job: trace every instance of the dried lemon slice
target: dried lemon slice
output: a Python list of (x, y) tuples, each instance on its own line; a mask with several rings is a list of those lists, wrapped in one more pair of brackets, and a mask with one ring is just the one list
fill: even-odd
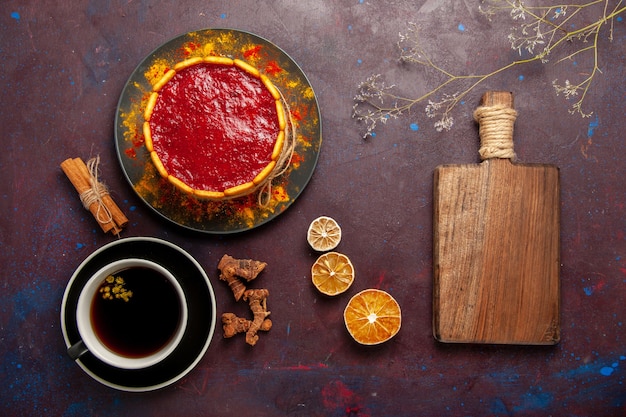
[(324, 294), (331, 296), (337, 295), (346, 291), (353, 283), (355, 274), (353, 265), (347, 256), (343, 254), (335, 252), (329, 252), (322, 255), (316, 260), (311, 269), (312, 282), (317, 289)]
[(346, 327), (351, 336), (359, 343), (365, 345), (374, 345), (382, 343), (388, 340), (399, 332), (401, 325), (401, 312), (399, 304), (391, 295), (384, 291), (376, 289), (366, 289), (354, 295), (347, 305), (344, 311), (344, 319)]
[(341, 239), (341, 229), (338, 223), (333, 218), (325, 216), (320, 216), (311, 222), (307, 234), (307, 241), (314, 250), (319, 251), (328, 251), (337, 247)]

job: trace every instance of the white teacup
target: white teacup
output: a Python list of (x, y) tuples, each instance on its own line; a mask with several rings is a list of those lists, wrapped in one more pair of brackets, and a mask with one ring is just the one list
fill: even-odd
[[(176, 349), (180, 342), (186, 329), (188, 313), (185, 295), (178, 281), (167, 269), (150, 260), (130, 258), (116, 261), (102, 268), (92, 276), (82, 289), (78, 299), (76, 314), (77, 326), (81, 339), (67, 350), (72, 359), (78, 359), (88, 351), (101, 361), (118, 368), (127, 369), (140, 369), (154, 365), (162, 361)], [(112, 282), (105, 282), (110, 275), (114, 278)]]

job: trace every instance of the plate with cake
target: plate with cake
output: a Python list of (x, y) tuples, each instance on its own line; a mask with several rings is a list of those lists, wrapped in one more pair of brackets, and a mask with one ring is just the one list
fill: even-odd
[(316, 96), (306, 76), (293, 59), (271, 42), (251, 33), (232, 29), (206, 29), (181, 35), (158, 47), (138, 65), (125, 85), (119, 100), (115, 123), (115, 141), (117, 154), (124, 173), (137, 195), (152, 209), (167, 220), (186, 228), (208, 233), (237, 233), (257, 227), (277, 217), (293, 203), (308, 184), (316, 165), (322, 140), (320, 114)]

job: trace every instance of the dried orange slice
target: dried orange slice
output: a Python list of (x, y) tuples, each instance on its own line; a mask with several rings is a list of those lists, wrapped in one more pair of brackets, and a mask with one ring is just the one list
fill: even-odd
[(331, 250), (337, 247), (341, 239), (341, 229), (338, 223), (333, 218), (326, 216), (320, 216), (311, 222), (307, 234), (307, 241), (314, 250), (322, 252)]
[(317, 289), (325, 295), (334, 296), (345, 292), (353, 283), (355, 274), (353, 265), (346, 255), (336, 252), (329, 252), (322, 255), (316, 260), (311, 269), (312, 282)]
[(382, 343), (388, 340), (399, 332), (401, 325), (401, 312), (399, 304), (391, 295), (384, 291), (376, 289), (366, 289), (354, 295), (348, 303), (344, 311), (344, 319), (346, 327), (351, 336), (359, 343), (365, 345), (374, 345)]

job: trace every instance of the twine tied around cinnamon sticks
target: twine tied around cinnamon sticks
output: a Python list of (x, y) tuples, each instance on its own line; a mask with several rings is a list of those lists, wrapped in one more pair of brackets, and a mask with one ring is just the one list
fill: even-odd
[(118, 237), (120, 233), (129, 221), (110, 196), (107, 186), (99, 180), (99, 168), (100, 158), (98, 156), (88, 160), (86, 165), (80, 158), (70, 158), (61, 163), (61, 168), (79, 194), (79, 196), (84, 208), (91, 212), (91, 213), (105, 233), (110, 232)]
[(479, 124), (479, 132), (481, 144), (479, 151), (480, 156), (482, 160), (493, 158), (508, 159), (515, 159), (516, 155), (514, 151), (513, 138), (513, 128), (517, 115), (516, 110), (508, 106), (500, 105), (495, 105), (491, 106), (482, 106), (477, 108), (474, 113), (474, 118)]
[(97, 204), (96, 219), (99, 223), (110, 223), (113, 219), (111, 212), (108, 207), (103, 203), (103, 197), (110, 194), (106, 185), (98, 181), (98, 167), (100, 160), (99, 156), (94, 158), (89, 159), (86, 164), (90, 175), (89, 180), (91, 187), (84, 192), (80, 193), (79, 197), (85, 209), (89, 210), (89, 207), (93, 204)]

